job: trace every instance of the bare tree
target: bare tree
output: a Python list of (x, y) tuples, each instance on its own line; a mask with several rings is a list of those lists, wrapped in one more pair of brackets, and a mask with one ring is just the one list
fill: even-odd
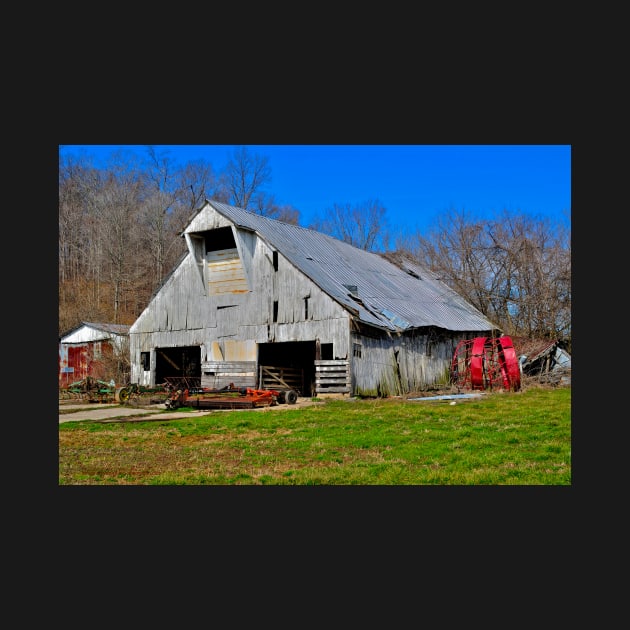
[(60, 158), (59, 181), (59, 334), (76, 326), (82, 321), (98, 321), (107, 309), (104, 305), (107, 299), (102, 267), (102, 232), (93, 201), (102, 184), (99, 171), (93, 167), (90, 160), (84, 156), (77, 159), (71, 156), (67, 158)]
[(168, 152), (158, 154), (153, 146), (147, 146), (148, 156), (145, 173), (147, 188), (142, 201), (145, 251), (151, 255), (154, 261), (153, 288), (157, 287), (176, 263), (185, 249), (185, 243), (181, 237), (181, 233), (191, 218), (194, 211), (199, 209), (208, 198), (214, 198), (223, 196), (223, 190), (219, 180), (214, 174), (212, 166), (201, 161), (191, 162), (179, 166), (169, 157)]
[(468, 212), (451, 210), (440, 217), (426, 238), (417, 232), (414, 245), (409, 245), (410, 251), (418, 260), (432, 269), (445, 282), (487, 316), (492, 314), (488, 299), (489, 288), (491, 281), (491, 270), (485, 252), (487, 248), (483, 222), (474, 221)]
[(299, 225), (300, 221), (300, 211), (291, 205), (287, 204), (287, 205), (276, 206), (274, 205), (272, 213), (270, 216), (280, 221), (294, 225)]
[(271, 182), (271, 170), (268, 164), (268, 158), (253, 154), (245, 147), (238, 147), (233, 153), (224, 171), (224, 178), (225, 186), (229, 195), (229, 203), (243, 209), (252, 211), (252, 205), (257, 208), (259, 214), (267, 214), (259, 210), (266, 208), (263, 190), (264, 186)]
[(386, 209), (379, 200), (370, 200), (354, 206), (348, 203), (342, 204), (335, 204), (324, 212), (323, 216), (316, 216), (308, 227), (327, 234), (361, 249), (369, 251), (382, 251), (387, 248), (389, 237), (387, 229)]
[(84, 239), (85, 195), (86, 187), (82, 182), (88, 177), (89, 165), (82, 160), (71, 158), (60, 158), (59, 171), (59, 282), (63, 284), (77, 279), (84, 273)]
[(219, 187), (219, 181), (211, 165), (202, 161), (195, 161), (184, 164), (175, 175), (177, 179), (177, 187), (182, 193), (180, 200), (181, 204), (187, 215), (186, 219), (190, 218), (191, 213), (200, 208), (207, 199), (216, 199), (220, 200), (221, 191)]
[(260, 215), (296, 225), (299, 225), (300, 211), (290, 205), (278, 205), (275, 200), (275, 196), (262, 192), (257, 192), (250, 201), (249, 211), (253, 212)]
[(504, 257), (510, 261), (511, 276), (504, 275), (505, 288), (502, 292), (508, 306), (511, 328), (530, 337), (562, 337), (570, 335), (570, 303), (571, 299), (570, 280), (570, 251), (566, 250), (566, 232), (564, 228), (553, 225), (548, 218), (536, 218), (520, 215), (510, 215), (504, 212), (502, 217), (489, 224), (489, 231), (495, 240), (504, 244)]
[(145, 244), (143, 251), (152, 257), (154, 265), (152, 277), (154, 288), (160, 284), (168, 271), (166, 259), (172, 236), (169, 226), (169, 221), (175, 207), (178, 203), (178, 198), (182, 198), (188, 192), (181, 189), (181, 181), (176, 177), (177, 168), (171, 158), (165, 153), (158, 155), (154, 147), (148, 145), (147, 150), (148, 156), (146, 169), (144, 173), (147, 184), (147, 188), (142, 205), (142, 222), (144, 229), (143, 239)]
[(571, 288), (570, 239), (568, 226), (552, 224), (550, 220), (522, 214), (511, 214), (505, 211), (492, 220), (476, 220), (468, 213), (451, 210), (440, 217), (426, 238), (420, 234), (397, 241), (399, 248), (411, 254), (434, 271), (449, 285), (509, 334), (531, 337), (571, 338)]
[(92, 200), (95, 215), (98, 219), (100, 260), (103, 272), (107, 274), (113, 307), (112, 311), (114, 323), (121, 323), (121, 311), (126, 310), (124, 302), (128, 293), (135, 290), (133, 270), (134, 253), (138, 251), (136, 244), (138, 236), (136, 229), (138, 222), (138, 192), (142, 184), (135, 172), (122, 166), (116, 171), (110, 172), (108, 178)]

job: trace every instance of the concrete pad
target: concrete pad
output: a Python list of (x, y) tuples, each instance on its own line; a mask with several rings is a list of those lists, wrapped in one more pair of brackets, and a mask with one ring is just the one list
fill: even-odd
[[(98, 407), (85, 409), (85, 405), (72, 412), (68, 413), (59, 414), (59, 423), (88, 420), (97, 421), (106, 421), (112, 419), (118, 419), (122, 420), (134, 417), (138, 419), (162, 419), (183, 418), (196, 415), (201, 413), (197, 410), (187, 412), (159, 413), (155, 412), (166, 408), (164, 405), (157, 405), (152, 408), (139, 408), (105, 405), (99, 405)], [(69, 409), (65, 405), (63, 409)]]
[[(196, 409), (189, 411), (166, 411), (166, 404), (157, 404), (142, 408), (128, 407), (123, 405), (99, 403), (89, 407), (85, 404), (63, 404), (60, 401), (59, 410), (77, 409), (75, 411), (59, 414), (59, 423), (89, 420), (94, 421), (111, 422), (128, 420), (133, 421), (167, 420), (207, 415), (211, 413), (224, 412), (230, 413), (231, 409)], [(262, 412), (324, 404), (320, 402), (314, 402), (308, 398), (298, 398), (296, 404), (290, 405), (286, 404), (270, 406), (265, 406), (249, 409)]]

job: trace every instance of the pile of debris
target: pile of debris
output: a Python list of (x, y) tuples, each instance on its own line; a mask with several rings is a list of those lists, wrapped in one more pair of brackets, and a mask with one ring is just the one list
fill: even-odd
[(518, 349), (518, 357), (523, 375), (540, 383), (565, 386), (571, 386), (571, 356), (568, 351), (565, 343), (559, 340), (537, 340), (514, 338), (514, 344)]

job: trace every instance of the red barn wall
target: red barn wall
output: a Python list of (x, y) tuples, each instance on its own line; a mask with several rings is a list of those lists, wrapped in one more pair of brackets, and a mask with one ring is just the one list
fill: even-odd
[(97, 341), (77, 344), (59, 344), (59, 368), (58, 372), (60, 389), (89, 376), (101, 380), (107, 377), (106, 368), (101, 360), (93, 358), (96, 353), (104, 358), (109, 357), (113, 354), (113, 347), (110, 341)]

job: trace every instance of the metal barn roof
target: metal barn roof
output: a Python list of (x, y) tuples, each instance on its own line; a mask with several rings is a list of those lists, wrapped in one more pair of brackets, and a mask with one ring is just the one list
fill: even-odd
[(314, 230), (279, 221), (219, 202), (207, 200), (209, 205), (240, 228), (252, 231), (278, 251), (325, 292), (355, 315), (362, 322), (392, 331), (401, 331), (413, 328), (433, 326), (455, 331), (487, 331), (498, 328), (480, 312), (440, 280), (432, 272), (409, 260), (399, 261), (395, 264), (378, 254), (366, 251)]
[(83, 322), (83, 326), (84, 325), (106, 332), (114, 334), (125, 335), (129, 333), (130, 325), (117, 324), (107, 323), (99, 323)]
[(82, 321), (81, 323), (69, 331), (61, 335), (61, 339), (65, 341), (83, 329), (87, 328), (104, 333), (107, 335), (128, 335), (130, 327), (130, 325), (115, 324), (109, 323), (98, 323)]

